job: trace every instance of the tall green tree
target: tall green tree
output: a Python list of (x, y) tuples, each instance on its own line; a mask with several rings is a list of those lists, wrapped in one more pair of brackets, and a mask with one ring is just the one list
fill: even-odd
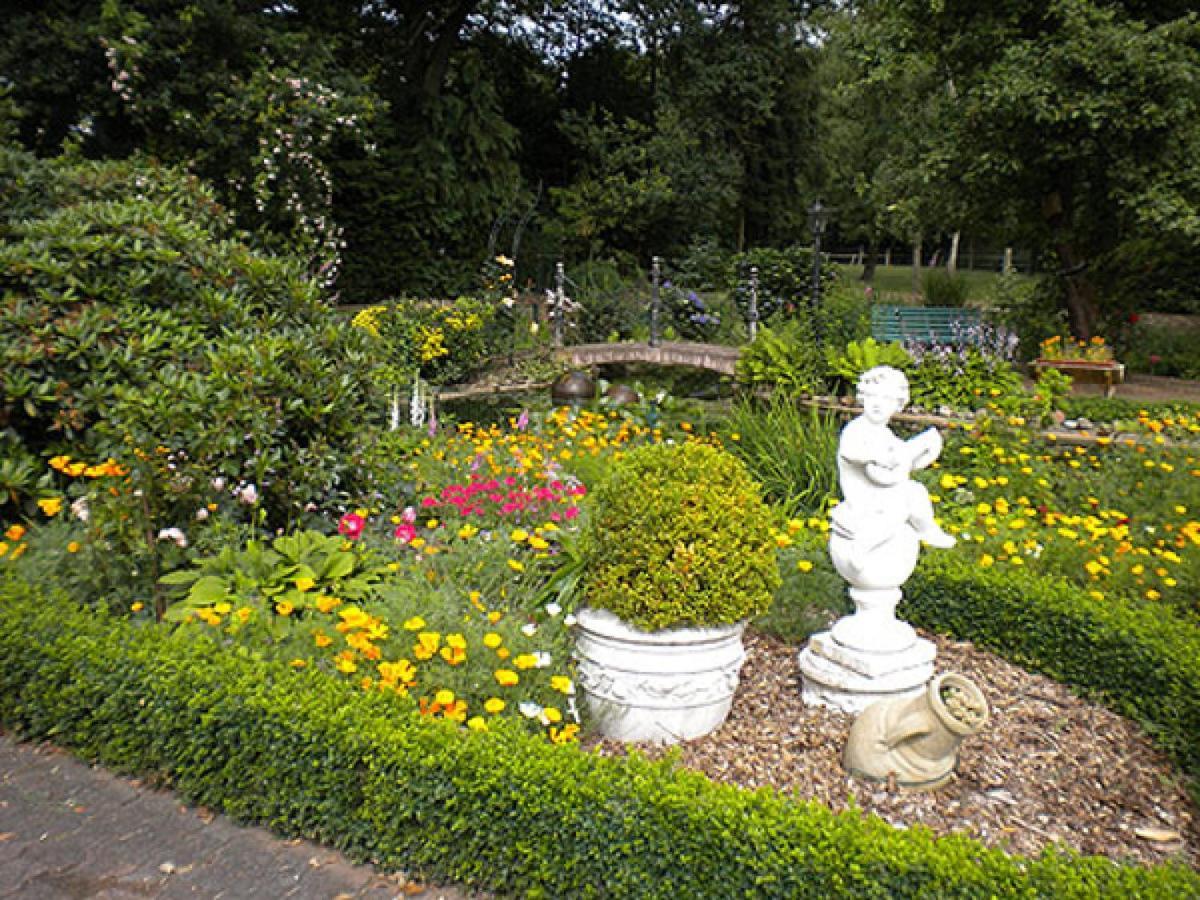
[(958, 194), (969, 213), (985, 223), (1009, 217), (1023, 227), (1026, 238), (1054, 255), (1072, 331), (1087, 338), (1099, 328), (1106, 303), (1114, 313), (1133, 298), (1115, 296), (1102, 264), (1128, 242), (1151, 238), (1200, 246), (1200, 171), (1194, 164), (1200, 149), (1200, 24), (1183, 4), (1078, 0), (1006, 0), (985, 4), (951, 0), (869, 0), (857, 5), (859, 52), (878, 62), (867, 77), (881, 82), (927, 70), (934, 74), (931, 90), (943, 92), (936, 120), (914, 160), (918, 189), (931, 196), (947, 190)]

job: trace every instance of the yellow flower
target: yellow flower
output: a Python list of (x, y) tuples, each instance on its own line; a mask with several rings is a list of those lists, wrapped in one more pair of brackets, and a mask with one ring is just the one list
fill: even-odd
[(415, 684), (417, 669), (408, 659), (401, 659), (395, 662), (380, 662), (377, 667), (384, 682), (390, 685), (398, 682), (410, 686)]
[(520, 654), (512, 661), (517, 668), (524, 670), (530, 669), (536, 667), (537, 663), (537, 657), (531, 654)]
[(344, 652), (337, 657), (336, 668), (341, 672), (345, 674), (350, 674), (358, 670), (352, 655), (348, 652)]
[(5, 531), (5, 538), (10, 541), (18, 541), (22, 539), (26, 533), (26, 528), (19, 524), (14, 524)]
[(519, 677), (516, 672), (506, 669), (498, 669), (494, 674), (496, 681), (502, 686), (507, 687), (514, 686), (519, 683)]
[(995, 558), (990, 554), (985, 553), (980, 557), (978, 565), (982, 568), (987, 568), (995, 564)]
[(485, 701), (484, 706), (485, 711), (493, 715), (498, 714), (504, 710), (506, 706), (505, 701), (496, 697), (492, 697)]
[(439, 654), (446, 663), (452, 666), (458, 665), (462, 663), (466, 660), (467, 656), (465, 649), (451, 646), (445, 646), (440, 649)]
[(232, 606), (227, 602), (222, 601), (215, 604), (213, 608), (215, 612), (221, 615), (225, 615), (232, 611)]
[(453, 691), (446, 689), (442, 689), (437, 692), (434, 698), (437, 703), (443, 706), (450, 706), (454, 703), (455, 695)]
[(144, 603), (139, 601), (132, 604), (130, 608), (132, 612), (136, 613), (141, 611), (144, 607)]
[(296, 658), (290, 661), (290, 665), (294, 668), (301, 668), (306, 667), (307, 663), (304, 659)]
[(459, 538), (464, 539), (469, 539), (476, 535), (479, 529), (475, 526), (468, 523), (464, 525), (459, 529), (458, 534)]
[(404, 622), (402, 627), (406, 630), (411, 631), (419, 631), (426, 626), (425, 620), (419, 616), (415, 616), (408, 619)]
[(327, 635), (321, 632), (316, 632), (314, 635), (314, 643), (319, 648), (323, 648), (328, 646), (333, 643), (333, 639)]
[(515, 543), (519, 543), (527, 540), (529, 536), (527, 532), (523, 529), (518, 529), (513, 530), (510, 534), (510, 539)]
[(52, 517), (58, 514), (62, 510), (63, 501), (61, 497), (51, 497), (38, 499), (37, 504), (47, 517)]
[(49, 460), (49, 466), (56, 471), (62, 471), (70, 464), (71, 458), (69, 455), (60, 455), (54, 457)]
[(555, 707), (549, 706), (543, 709), (542, 717), (548, 724), (556, 724), (562, 721), (562, 712)]
[(294, 583), (297, 589), (302, 592), (305, 592), (312, 589), (316, 584), (315, 580), (309, 577), (303, 576), (294, 579)]
[(813, 563), (808, 560), (799, 560), (796, 565), (797, 569), (801, 572), (806, 573), (811, 572), (813, 568)]
[(67, 553), (77, 553), (81, 549), (81, 545), (76, 541), (72, 541), (68, 543), (67, 548)]
[(524, 564), (517, 560), (510, 558), (507, 562), (509, 568), (516, 572), (523, 572), (525, 568)]
[(556, 727), (550, 727), (548, 732), (551, 742), (555, 744), (565, 744), (570, 742), (575, 738), (579, 731), (579, 725), (571, 723), (560, 729)]
[(278, 602), (275, 607), (277, 613), (282, 616), (288, 616), (293, 612), (295, 608), (293, 604), (287, 601)]
[(570, 695), (574, 693), (574, 686), (569, 676), (558, 675), (550, 677), (550, 688), (565, 695)]
[(486, 722), (481, 716), (474, 716), (467, 720), (466, 725), (468, 729), (475, 731), (483, 731), (485, 732), (489, 730)]
[(441, 638), (439, 633), (435, 632), (420, 632), (417, 636), (418, 642), (413, 649), (414, 655), (419, 659), (426, 660), (432, 658), (439, 648)]
[(244, 623), (248, 621), (252, 614), (252, 610), (246, 607), (242, 607), (237, 610), (236, 615), (241, 622)]
[(502, 636), (495, 632), (489, 632), (484, 635), (483, 640), (484, 645), (490, 649), (494, 649), (500, 646), (503, 641)]
[(549, 549), (550, 544), (543, 538), (537, 535), (530, 537), (528, 543), (531, 548), (541, 551)]
[(343, 602), (338, 598), (326, 595), (320, 595), (316, 601), (316, 607), (321, 613), (328, 614)]

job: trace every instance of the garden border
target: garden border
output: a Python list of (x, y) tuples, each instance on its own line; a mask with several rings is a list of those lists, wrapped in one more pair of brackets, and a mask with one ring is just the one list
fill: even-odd
[(960, 835), (937, 838), (920, 826), (903, 832), (853, 812), (835, 814), (817, 803), (801, 803), (766, 790), (748, 792), (636, 755), (617, 760), (555, 746), (503, 722), (490, 733), (472, 733), (418, 717), (407, 700), (360, 692), (355, 686), (222, 647), (212, 640), (176, 637), (75, 603), (9, 576), (0, 583), (0, 720), (29, 737), (49, 737), (110, 768), (158, 776), (187, 799), (288, 834), (311, 837), (378, 864), (524, 896), (639, 897), (724, 896), (834, 897), (1184, 896), (1200, 891), (1200, 875), (1178, 864), (1144, 869), (1052, 850), (1033, 860), (1008, 856)]

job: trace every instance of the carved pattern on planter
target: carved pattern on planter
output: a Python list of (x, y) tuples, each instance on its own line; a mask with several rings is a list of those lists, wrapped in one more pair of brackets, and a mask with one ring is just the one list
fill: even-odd
[(693, 706), (719, 702), (733, 697), (740, 681), (739, 673), (744, 657), (717, 670), (673, 677), (665, 675), (647, 676), (641, 673), (614, 674), (586, 661), (580, 662), (576, 675), (581, 688), (598, 699), (629, 705), (656, 707)]

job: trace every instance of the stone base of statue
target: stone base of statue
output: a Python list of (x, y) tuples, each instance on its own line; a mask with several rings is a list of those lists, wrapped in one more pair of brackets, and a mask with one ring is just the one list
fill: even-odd
[(918, 637), (912, 626), (896, 618), (895, 611), (903, 593), (895, 585), (904, 581), (915, 564), (919, 543), (912, 531), (905, 528), (875, 554), (865, 572), (851, 566), (851, 544), (836, 532), (831, 536), (830, 549), (836, 569), (854, 585), (849, 590), (856, 612), (837, 621), (829, 631), (814, 635), (799, 656), (803, 702), (827, 706), (856, 715), (878, 700), (903, 698), (920, 694), (934, 674), (936, 648), (931, 641)]
[[(936, 647), (932, 642), (917, 636), (910, 625), (893, 619), (893, 627), (879, 643), (886, 649), (868, 649), (844, 643), (839, 639), (839, 632), (849, 632), (853, 639), (859, 635), (853, 621), (857, 616), (848, 616), (836, 623), (831, 630), (814, 635), (798, 656), (802, 679), (802, 697), (805, 703), (825, 706), (856, 715), (878, 700), (901, 698), (919, 695), (933, 676)], [(908, 642), (900, 642), (899, 637), (906, 633), (910, 636)]]

